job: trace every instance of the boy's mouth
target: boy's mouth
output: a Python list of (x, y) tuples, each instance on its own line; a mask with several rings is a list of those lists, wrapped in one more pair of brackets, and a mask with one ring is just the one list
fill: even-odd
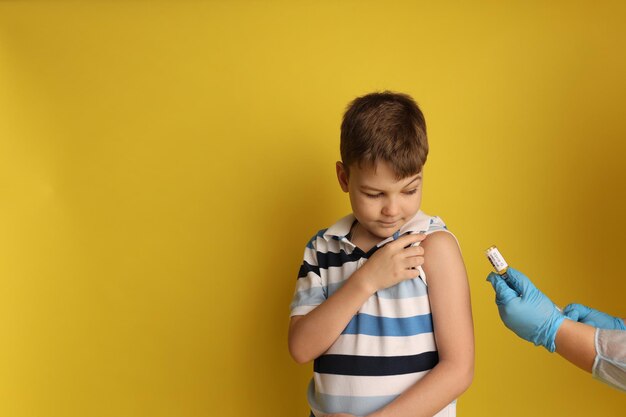
[(391, 222), (383, 221), (379, 221), (380, 224), (384, 227), (392, 227), (396, 226), (399, 222), (399, 220), (398, 220)]

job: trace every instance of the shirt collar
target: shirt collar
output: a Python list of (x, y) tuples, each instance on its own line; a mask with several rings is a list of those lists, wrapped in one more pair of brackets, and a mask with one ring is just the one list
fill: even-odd
[[(429, 227), (431, 217), (419, 210), (414, 217), (407, 222), (391, 237), (386, 239), (379, 243), (379, 246), (391, 240), (394, 240), (408, 232), (426, 232)], [(323, 236), (327, 239), (335, 238), (340, 240), (348, 235), (353, 224), (356, 219), (352, 213), (342, 218), (326, 230)]]
[(323, 237), (329, 238), (333, 238), (333, 237), (341, 239), (349, 234), (352, 225), (356, 219), (352, 213), (342, 218), (326, 230)]

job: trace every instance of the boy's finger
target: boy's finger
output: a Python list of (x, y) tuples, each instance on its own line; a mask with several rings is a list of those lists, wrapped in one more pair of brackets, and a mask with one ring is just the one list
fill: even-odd
[(393, 242), (394, 244), (395, 242), (397, 246), (407, 247), (405, 246), (411, 245), (415, 243), (423, 241), (426, 237), (427, 236), (423, 233), (409, 233), (400, 237)]
[(426, 234), (422, 232), (416, 233), (418, 232), (408, 232), (399, 237), (397, 240), (401, 240), (402, 239), (407, 240), (407, 239), (411, 240), (415, 240), (419, 241), (423, 240), (426, 236)]
[(425, 239), (427, 235), (423, 232), (419, 232), (417, 233), (411, 233), (408, 235), (412, 236), (416, 236), (419, 242)]
[(408, 245), (404, 245), (406, 246), (402, 246), (402, 256), (407, 257), (415, 256), (419, 256), (424, 254), (424, 248), (420, 246)]
[(405, 268), (413, 268), (413, 269), (424, 264), (424, 260), (423, 256), (413, 256), (415, 257), (410, 257), (405, 259), (403, 263), (405, 266)]
[(414, 246), (408, 245), (410, 246), (405, 247), (403, 253), (405, 253), (407, 257), (411, 257), (420, 256), (424, 254), (424, 248), (420, 246)]

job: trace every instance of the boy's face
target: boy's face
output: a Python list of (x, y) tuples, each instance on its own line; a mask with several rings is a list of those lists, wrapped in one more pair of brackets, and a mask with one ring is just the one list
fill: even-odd
[(378, 162), (375, 166), (359, 167), (356, 163), (349, 167), (349, 176), (342, 162), (337, 162), (337, 175), (342, 190), (349, 193), (353, 213), (359, 222), (372, 236), (381, 240), (391, 236), (416, 214), (420, 207), (422, 194), (422, 173), (398, 180), (387, 162)]

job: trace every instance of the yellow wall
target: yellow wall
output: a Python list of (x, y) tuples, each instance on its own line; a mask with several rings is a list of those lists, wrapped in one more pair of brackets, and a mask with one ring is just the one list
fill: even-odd
[(626, 135), (624, 100), (626, 93), (626, 9), (622, 2), (383, 2), (170, 2), (3, 1), (0, 10), (0, 417), (306, 416), (305, 387), (312, 369), (292, 363), (286, 348), (288, 309), (304, 245), (313, 233), (348, 212), (350, 206), (334, 180), (340, 119), (346, 103), (359, 94), (387, 88), (413, 94), (427, 116), (431, 146), (425, 181), (424, 211), (441, 216), (460, 239), (471, 282), (477, 344), (476, 380), (459, 402), (459, 416), (560, 416), (619, 415), (626, 399), (555, 356), (519, 340), (500, 323), (486, 277), (490, 269), (482, 251), (495, 242), (512, 265), (526, 272), (558, 305), (577, 300), (623, 316), (626, 285), (621, 266), (626, 222), (624, 218)]

